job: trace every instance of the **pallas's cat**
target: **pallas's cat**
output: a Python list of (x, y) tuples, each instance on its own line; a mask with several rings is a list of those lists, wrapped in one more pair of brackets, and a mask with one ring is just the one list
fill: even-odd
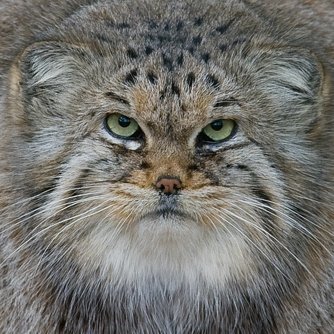
[(0, 333), (7, 333), (266, 333), (333, 333), (333, 264), (334, 74), (334, 6), (332, 1), (244, 1), (108, 0), (15, 1), (2, 0), (0, 6), (0, 304)]

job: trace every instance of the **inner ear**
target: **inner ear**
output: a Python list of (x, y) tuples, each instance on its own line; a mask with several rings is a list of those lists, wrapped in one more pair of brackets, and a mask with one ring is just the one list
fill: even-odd
[(322, 102), (324, 75), (322, 65), (315, 55), (306, 50), (293, 49), (285, 50), (274, 50), (263, 55), (261, 61), (257, 68), (257, 75), (261, 91), (272, 100), (276, 107), (288, 117), (298, 117), (306, 126), (314, 123), (321, 118), (322, 110)]
[(78, 57), (75, 56), (78, 52), (78, 48), (65, 43), (36, 43), (27, 48), (22, 55), (20, 62), (20, 67), (22, 75), (22, 82), (24, 86), (26, 94), (34, 95), (35, 91), (39, 88), (51, 88), (59, 90), (65, 90), (70, 85), (80, 72), (78, 70)]
[(321, 91), (321, 87), (323, 76), (323, 72), (321, 64), (314, 55), (307, 51), (302, 50), (291, 50), (287, 52), (277, 52), (270, 57), (269, 62), (263, 73), (267, 79), (266, 82), (270, 86), (267, 88), (272, 88), (272, 93), (280, 93), (285, 92), (290, 98), (298, 100), (301, 102), (312, 103), (316, 101)]
[(13, 108), (16, 112), (20, 109), (22, 113), (32, 112), (36, 111), (55, 114), (59, 103), (65, 103), (71, 90), (80, 80), (82, 70), (80, 70), (80, 51), (82, 54), (82, 48), (65, 43), (51, 42), (39, 42), (31, 45), (24, 50), (12, 68), (10, 77), (11, 83), (11, 87), (12, 103), (20, 104), (20, 108)]

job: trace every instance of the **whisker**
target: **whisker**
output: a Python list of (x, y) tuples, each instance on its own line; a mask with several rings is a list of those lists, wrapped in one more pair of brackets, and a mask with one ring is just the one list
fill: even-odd
[(266, 253), (253, 241), (242, 231), (238, 228), (226, 218), (221, 216), (221, 212), (215, 216), (217, 217), (219, 222), (222, 223), (221, 221), (222, 219), (224, 223), (226, 223), (233, 228), (241, 235), (242, 235), (244, 239), (248, 241), (252, 246), (256, 248), (259, 252), (263, 256), (274, 266), (279, 273), (283, 275), (283, 277), (284, 277), (293, 284), (295, 285), (295, 284), (278, 266), (274, 263), (272, 261)]
[[(61, 198), (57, 200), (53, 200), (52, 203), (48, 202), (37, 208), (30, 211), (29, 211), (4, 225), (0, 226), (0, 231), (3, 233), (14, 228), (14, 227), (19, 226), (37, 216), (41, 214), (46, 213), (50, 211), (50, 205), (54, 209), (60, 208), (59, 203), (63, 204), (64, 206), (68, 204), (67, 201), (81, 197), (93, 195), (96, 195), (96, 193), (84, 193), (86, 194), (81, 194), (72, 196), (69, 198)], [(81, 201), (76, 201), (78, 202), (73, 202), (68, 206), (65, 207), (60, 211), (55, 212), (58, 213), (67, 209), (68, 208), (81, 203)], [(94, 198), (90, 197), (87, 200), (88, 201), (95, 198), (100, 198), (96, 196)], [(7, 227), (8, 228), (1, 231), (2, 228), (6, 228)], [(82, 202), (85, 202), (86, 200), (82, 200)]]
[[(14, 255), (16, 254), (26, 246), (29, 245), (30, 242), (35, 239), (40, 235), (46, 234), (45, 233), (45, 232), (55, 227), (56, 226), (63, 224), (73, 219), (76, 219), (81, 217), (86, 215), (87, 213), (92, 211), (102, 206), (106, 203), (110, 201), (110, 199), (106, 200), (108, 201), (103, 202), (97, 206), (77, 215), (76, 215), (72, 217), (66, 218), (56, 223), (50, 225), (39, 231), (30, 237), (26, 240), (13, 252), (2, 262), (4, 263), (0, 263), (0, 267), (6, 262)], [(49, 219), (44, 219), (43, 223), (48, 220)], [(95, 214), (98, 213), (97, 211)], [(41, 224), (40, 222), (39, 227)]]
[[(106, 202), (103, 202), (98, 206), (86, 211), (83, 216), (82, 214), (74, 216), (75, 217), (68, 218), (68, 220), (72, 220), (73, 218), (77, 218), (69, 224), (65, 226), (58, 232), (53, 237), (45, 248), (36, 267), (35, 272), (35, 276), (38, 270), (38, 269), (42, 263), (42, 259), (43, 259), (45, 254), (55, 240), (62, 234), (64, 234), (64, 232), (83, 219), (93, 216), (110, 209), (112, 206), (112, 204), (110, 205), (104, 206), (108, 202), (109, 201), (104, 201)], [(68, 251), (65, 251), (62, 255), (64, 258)], [(104, 207), (102, 209), (95, 211), (93, 211), (97, 209), (102, 206)], [(55, 224), (52, 226), (59, 225), (60, 222), (59, 222)], [(89, 212), (91, 213), (87, 215), (88, 211)], [(59, 257), (58, 260), (60, 259)]]
[[(261, 227), (255, 224), (250, 221), (245, 219), (229, 210), (225, 209), (224, 211), (228, 213), (228, 214), (241, 221), (242, 221), (248, 225), (252, 226), (255, 229), (261, 233), (268, 239), (271, 241), (274, 241), (279, 245), (293, 257), (310, 275), (310, 276), (314, 278), (313, 274), (301, 260), (279, 240), (267, 231)], [(248, 212), (244, 211), (251, 219), (253, 215), (246, 213)], [(275, 245), (274, 243), (275, 247), (278, 247)]]

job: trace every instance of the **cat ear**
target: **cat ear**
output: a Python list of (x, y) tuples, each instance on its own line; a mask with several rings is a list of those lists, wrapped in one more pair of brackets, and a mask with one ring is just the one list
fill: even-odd
[(65, 43), (48, 42), (44, 43), (36, 43), (28, 47), (22, 54), (17, 64), (17, 69), (19, 80), (19, 92), (21, 96), (23, 110), (32, 112), (37, 109), (48, 114), (58, 114), (57, 109), (60, 105), (64, 106), (65, 104), (70, 102), (71, 93), (80, 81), (82, 70), (80, 70), (80, 53), (79, 48)]
[(302, 50), (278, 51), (276, 50), (268, 56), (264, 61), (256, 73), (260, 76), (260, 83), (261, 89), (271, 99), (271, 103), (275, 105), (276, 109), (281, 111), (292, 117), (297, 117), (310, 124), (315, 122), (321, 115), (321, 99), (323, 88), (323, 69), (320, 63), (314, 55), (307, 51)]

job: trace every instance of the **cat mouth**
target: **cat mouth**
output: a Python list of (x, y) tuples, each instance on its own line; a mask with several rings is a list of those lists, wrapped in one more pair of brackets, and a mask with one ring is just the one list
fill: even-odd
[(188, 216), (182, 208), (179, 197), (178, 195), (160, 195), (160, 198), (155, 210), (151, 211), (147, 216), (156, 217), (167, 219), (178, 218), (184, 218), (188, 217)]

